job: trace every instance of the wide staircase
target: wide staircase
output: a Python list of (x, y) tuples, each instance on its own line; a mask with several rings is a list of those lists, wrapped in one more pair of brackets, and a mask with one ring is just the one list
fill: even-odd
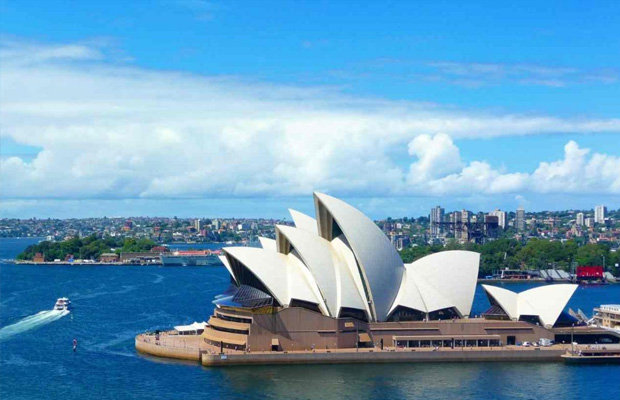
[(251, 317), (242, 317), (237, 315), (231, 314), (216, 310), (209, 320), (207, 327), (202, 335), (206, 343), (210, 345), (233, 350), (246, 350), (247, 346), (248, 338), (252, 321)]

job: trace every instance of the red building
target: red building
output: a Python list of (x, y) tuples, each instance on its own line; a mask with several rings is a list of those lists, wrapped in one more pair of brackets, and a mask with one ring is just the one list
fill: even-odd
[(603, 280), (604, 278), (604, 271), (602, 266), (578, 266), (576, 272), (578, 281), (582, 281)]

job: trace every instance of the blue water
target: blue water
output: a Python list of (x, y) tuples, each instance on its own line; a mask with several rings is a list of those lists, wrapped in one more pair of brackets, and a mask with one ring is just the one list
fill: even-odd
[[(71, 314), (51, 321), (44, 320), (38, 325), (18, 325), (19, 332), (0, 342), (0, 399), (7, 399), (154, 399), (285, 399), (424, 399), (620, 399), (620, 366), (567, 366), (561, 363), (406, 364), (237, 367), (224, 369), (204, 368), (195, 364), (149, 358), (135, 353), (133, 337), (138, 333), (207, 319), (212, 310), (211, 298), (226, 287), (229, 278), (224, 268), (133, 266), (23, 266), (0, 264), (0, 338), (3, 329), (45, 310), (50, 310), (58, 297), (69, 296), (76, 307)], [(579, 289), (569, 304), (590, 314), (592, 308), (603, 303), (620, 303), (620, 285)], [(2, 239), (0, 243), (0, 259), (13, 257), (35, 239)], [(478, 289), (473, 310), (481, 313), (488, 305), (485, 296)], [(505, 285), (517, 292), (533, 286), (526, 284)], [(72, 353), (72, 341), (78, 338), (78, 351)]]

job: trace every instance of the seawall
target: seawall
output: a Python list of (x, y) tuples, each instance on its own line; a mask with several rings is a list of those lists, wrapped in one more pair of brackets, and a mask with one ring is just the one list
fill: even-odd
[(225, 354), (217, 354), (201, 353), (201, 364), (206, 366), (263, 365), (319, 364), (356, 363), (438, 362), (522, 362), (561, 361), (561, 355), (565, 353), (565, 349), (515, 350), (498, 349), (494, 350), (408, 351), (352, 352), (354, 351), (328, 353), (324, 352), (316, 353), (307, 352), (291, 353)]
[(197, 347), (191, 346), (182, 346), (162, 345), (152, 341), (150, 342), (141, 335), (138, 335), (135, 340), (135, 346), (137, 351), (154, 356), (177, 359), (188, 360), (199, 362), (200, 360), (200, 354), (201, 350)]

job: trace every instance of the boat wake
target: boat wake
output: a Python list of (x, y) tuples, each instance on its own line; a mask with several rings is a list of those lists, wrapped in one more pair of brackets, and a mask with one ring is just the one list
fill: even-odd
[(49, 310), (47, 311), (42, 311), (36, 314), (26, 317), (15, 323), (4, 327), (0, 329), (0, 342), (8, 339), (18, 334), (37, 328), (55, 321), (69, 314), (71, 312), (67, 310)]

